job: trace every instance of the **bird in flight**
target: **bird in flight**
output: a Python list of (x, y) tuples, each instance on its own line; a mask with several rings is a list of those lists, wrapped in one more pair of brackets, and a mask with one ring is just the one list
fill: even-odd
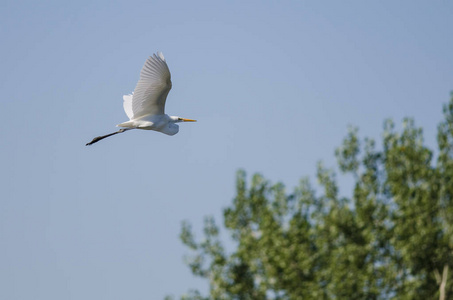
[(141, 71), (139, 80), (132, 94), (123, 96), (123, 106), (126, 114), (129, 118), (129, 121), (116, 125), (123, 128), (115, 132), (102, 136), (95, 137), (92, 141), (86, 144), (86, 146), (91, 145), (107, 137), (133, 129), (153, 130), (161, 132), (168, 135), (175, 135), (179, 130), (179, 126), (175, 123), (184, 122), (196, 122), (196, 120), (182, 118), (177, 116), (168, 116), (165, 112), (165, 105), (167, 96), (172, 86), (171, 75), (165, 59), (162, 53), (158, 52), (147, 59)]

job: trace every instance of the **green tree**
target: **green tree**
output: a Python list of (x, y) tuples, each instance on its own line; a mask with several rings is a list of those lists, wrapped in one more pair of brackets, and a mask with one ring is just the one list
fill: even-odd
[(404, 119), (402, 132), (397, 132), (392, 121), (385, 121), (382, 148), (377, 151), (374, 139), (359, 139), (357, 128), (351, 128), (340, 147), (335, 152), (340, 173), (352, 175), (355, 181), (352, 197), (346, 198), (339, 195), (335, 172), (318, 163), (317, 176), (322, 191), (318, 196), (307, 178), (302, 179), (293, 193), (286, 193), (283, 183), (272, 184), (260, 175), (255, 173), (249, 185), (244, 171), (237, 171), (236, 195), (231, 206), (224, 209), (224, 225), (235, 246), (235, 250), (228, 254), (220, 239), (218, 226), (212, 217), (205, 217), (203, 241), (197, 241), (189, 223), (183, 222), (181, 237), (183, 243), (194, 253), (186, 259), (193, 274), (209, 281), (209, 296), (203, 296), (195, 290), (180, 299), (415, 299), (446, 299), (453, 296), (453, 279), (447, 274), (453, 265), (453, 95), (444, 109), (444, 119), (438, 126), (438, 150), (437, 161), (433, 161), (433, 152), (424, 145), (422, 132), (411, 119)]

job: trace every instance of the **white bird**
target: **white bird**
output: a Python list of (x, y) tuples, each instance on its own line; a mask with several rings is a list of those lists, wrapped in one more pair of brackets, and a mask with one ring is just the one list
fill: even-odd
[(87, 146), (95, 143), (107, 137), (133, 129), (153, 130), (161, 132), (168, 135), (175, 135), (179, 130), (179, 126), (175, 123), (184, 122), (196, 122), (196, 120), (182, 118), (177, 116), (168, 116), (165, 112), (165, 105), (167, 96), (172, 86), (171, 75), (163, 54), (160, 51), (147, 59), (141, 71), (139, 80), (132, 94), (123, 96), (123, 106), (126, 114), (130, 120), (117, 125), (117, 127), (124, 127), (116, 132), (102, 136), (95, 137), (92, 141), (86, 144)]

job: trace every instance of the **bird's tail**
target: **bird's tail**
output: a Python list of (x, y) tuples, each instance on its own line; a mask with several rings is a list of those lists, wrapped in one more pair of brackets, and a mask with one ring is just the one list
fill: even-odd
[(115, 126), (120, 127), (124, 127), (132, 129), (133, 128), (138, 127), (134, 124), (135, 122), (131, 120), (124, 122)]

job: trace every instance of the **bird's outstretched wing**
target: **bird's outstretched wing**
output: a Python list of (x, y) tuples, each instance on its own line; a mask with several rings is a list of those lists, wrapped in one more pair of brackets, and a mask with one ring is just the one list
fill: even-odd
[(133, 94), (123, 97), (124, 101), (124, 108), (126, 113), (130, 119), (136, 119), (146, 115), (150, 115), (165, 114), (165, 104), (167, 96), (172, 86), (170, 72), (162, 53), (158, 52), (157, 54), (154, 54), (147, 59), (140, 73), (140, 79), (137, 84)]

